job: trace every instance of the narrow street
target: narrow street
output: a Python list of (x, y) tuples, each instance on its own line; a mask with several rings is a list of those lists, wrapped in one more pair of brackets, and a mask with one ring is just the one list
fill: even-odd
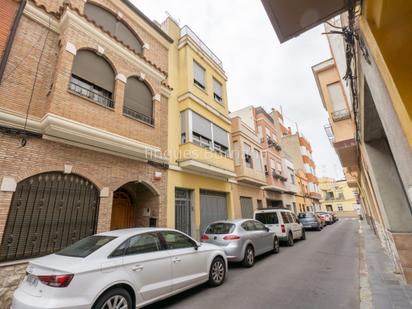
[(307, 232), (307, 240), (296, 242), (293, 248), (282, 247), (279, 255), (267, 255), (259, 258), (253, 268), (247, 269), (231, 264), (227, 281), (221, 286), (217, 288), (210, 288), (204, 285), (147, 307), (147, 309), (168, 308), (223, 308), (227, 309), (236, 308), (274, 308), (293, 309), (302, 308), (307, 309), (314, 308), (318, 309), (327, 308), (359, 308), (359, 250), (358, 221), (353, 219), (343, 219), (319, 232)]

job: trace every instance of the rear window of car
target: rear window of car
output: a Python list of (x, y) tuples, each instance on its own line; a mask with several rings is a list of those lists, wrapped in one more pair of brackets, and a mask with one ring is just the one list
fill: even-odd
[(228, 234), (234, 231), (235, 225), (230, 223), (216, 223), (209, 225), (209, 226), (206, 231), (206, 234)]
[(314, 214), (310, 213), (300, 213), (298, 216), (299, 219), (309, 218), (313, 218), (314, 216)]
[(263, 223), (264, 224), (278, 224), (279, 222), (278, 218), (277, 213), (273, 212), (269, 213), (256, 213), (255, 216), (255, 220), (257, 220)]
[(58, 255), (83, 258), (86, 257), (111, 241), (117, 237), (111, 236), (96, 235), (94, 236), (90, 236), (83, 239), (56, 253)]

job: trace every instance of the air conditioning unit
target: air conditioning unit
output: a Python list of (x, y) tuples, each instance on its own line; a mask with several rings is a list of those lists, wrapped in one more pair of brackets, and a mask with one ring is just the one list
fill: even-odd
[(146, 217), (150, 217), (151, 215), (151, 208), (145, 207), (147, 208), (143, 208), (141, 211), (141, 213), (142, 211), (141, 216)]

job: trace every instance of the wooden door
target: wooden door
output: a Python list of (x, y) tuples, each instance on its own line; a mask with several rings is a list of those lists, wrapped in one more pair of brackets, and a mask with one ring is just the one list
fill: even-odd
[(127, 193), (123, 192), (114, 192), (112, 209), (111, 224), (111, 230), (127, 228), (135, 227), (135, 215), (134, 208), (131, 202), (130, 198)]

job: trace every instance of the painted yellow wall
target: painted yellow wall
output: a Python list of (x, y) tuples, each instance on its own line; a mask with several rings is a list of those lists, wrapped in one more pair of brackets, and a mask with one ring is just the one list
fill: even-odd
[[(357, 213), (353, 206), (356, 202), (356, 198), (353, 192), (353, 189), (348, 186), (346, 181), (336, 181), (332, 178), (323, 177), (319, 179), (319, 187), (322, 193), (321, 208), (323, 211), (327, 211), (327, 205), (332, 205), (333, 210), (336, 214), (341, 215), (349, 215), (356, 216)], [(331, 200), (326, 200), (324, 195), (326, 191), (333, 192), (335, 199)], [(340, 191), (344, 195), (344, 199), (338, 199)], [(343, 211), (338, 211), (338, 206), (342, 206)]]
[(233, 205), (231, 190), (231, 184), (226, 181), (197, 175), (193, 174), (185, 173), (179, 171), (169, 170), (168, 175), (167, 204), (167, 226), (173, 228), (175, 225), (175, 188), (181, 188), (193, 190), (192, 201), (196, 227), (194, 237), (199, 237), (200, 215), (200, 189), (223, 192), (227, 193), (227, 203), (228, 217), (233, 219), (235, 212)]
[[(228, 218), (234, 217), (233, 203), (230, 183), (225, 179), (219, 179), (191, 173), (179, 169), (178, 161), (190, 158), (216, 166), (227, 170), (234, 171), (233, 159), (221, 155), (191, 143), (181, 144), (180, 113), (186, 109), (190, 109), (229, 132), (231, 128), (231, 122), (222, 120), (228, 116), (226, 89), (226, 76), (221, 72), (197, 50), (196, 46), (190, 40), (184, 44), (180, 41), (180, 28), (174, 21), (169, 18), (164, 23), (167, 32), (174, 42), (169, 50), (169, 73), (168, 82), (174, 90), (169, 98), (168, 147), (170, 155), (169, 163), (176, 167), (168, 170), (167, 201), (167, 227), (175, 227), (175, 189), (180, 188), (192, 190), (192, 204), (194, 216), (194, 237), (199, 237), (200, 217), (200, 190), (208, 190), (226, 193)], [(193, 84), (193, 58), (206, 70), (206, 92)], [(213, 76), (222, 84), (224, 105), (219, 103), (213, 99)], [(200, 99), (203, 105), (191, 98), (187, 98), (179, 102), (178, 98), (189, 93)], [(215, 110), (215, 114), (208, 110), (204, 105)], [(187, 153), (196, 157), (187, 157)]]
[(412, 50), (412, 1), (396, 0), (368, 0), (364, 2), (365, 18), (360, 20), (360, 28), (382, 75), (403, 129), (410, 145), (412, 148), (412, 88), (410, 85), (412, 78), (412, 64), (411, 60)]

